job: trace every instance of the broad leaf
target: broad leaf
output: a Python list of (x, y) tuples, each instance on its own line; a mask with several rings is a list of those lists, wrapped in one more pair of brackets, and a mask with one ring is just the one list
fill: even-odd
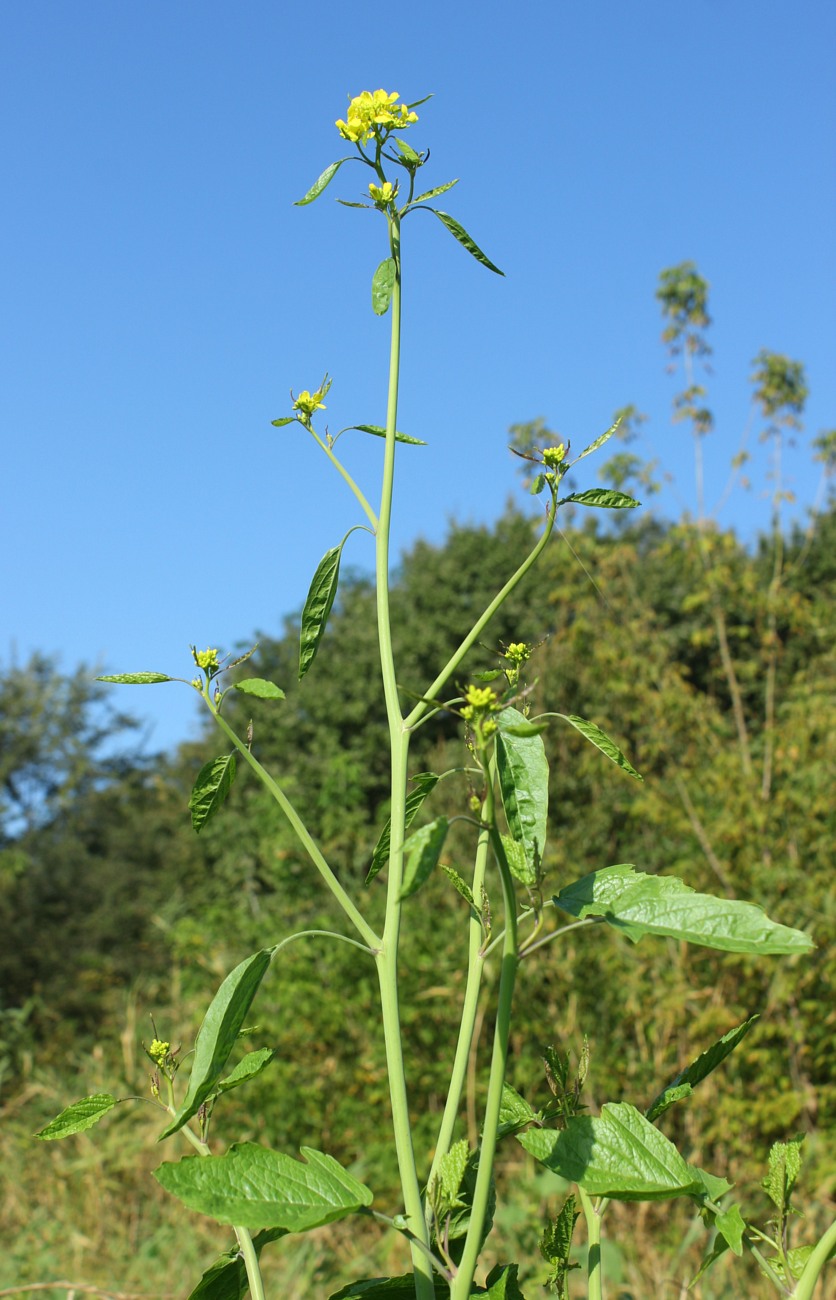
[(541, 1118), (541, 1112), (535, 1110), (511, 1085), (504, 1083), (502, 1091), (499, 1118), (498, 1136), (503, 1137), (514, 1133), (525, 1125)]
[(188, 806), (191, 812), (192, 824), (195, 831), (199, 833), (208, 820), (219, 810), (228, 796), (236, 775), (236, 757), (234, 751), (208, 762), (200, 770), (191, 794)]
[(422, 827), (404, 843), (404, 852), (406, 856), (400, 899), (405, 899), (416, 893), (429, 877), (435, 868), (446, 837), (449, 823), (447, 818), (443, 816)]
[(388, 257), (381, 262), (374, 274), (372, 284), (372, 304), (375, 314), (379, 316), (385, 315), (389, 308), (397, 277), (397, 268), (394, 258)]
[[(205, 1271), (196, 1288), (190, 1294), (187, 1300), (243, 1300), (249, 1294), (249, 1285), (244, 1262), (239, 1249), (235, 1247), (219, 1257), (211, 1267)], [(285, 1229), (271, 1229), (256, 1234), (252, 1240), (257, 1256), (260, 1256), (262, 1248), (270, 1242), (287, 1235)]]
[(295, 202), (294, 206), (303, 206), (309, 204), (319, 197), (345, 162), (353, 159), (353, 155), (332, 163), (323, 171), (301, 200)]
[(714, 1218), (714, 1225), (732, 1250), (739, 1258), (743, 1253), (743, 1236), (746, 1229), (746, 1224), (742, 1217), (739, 1207), (735, 1203)]
[(251, 1230), (280, 1227), (292, 1232), (305, 1231), (337, 1220), (372, 1204), (372, 1193), (332, 1157), (310, 1148), (300, 1148), (306, 1164), (253, 1143), (234, 1144), (226, 1154), (215, 1157), (186, 1157), (178, 1162), (163, 1164), (153, 1173), (161, 1185), (189, 1208), (223, 1223), (243, 1226)]
[(234, 684), (234, 688), (241, 693), (263, 699), (285, 699), (285, 692), (272, 682), (258, 678), (248, 678)]
[[(393, 1278), (372, 1278), (351, 1283), (331, 1295), (330, 1300), (415, 1300), (415, 1286), (414, 1273)], [(449, 1286), (439, 1275), (434, 1274), (435, 1295), (440, 1300), (446, 1300), (449, 1296)]]
[(271, 1062), (275, 1055), (276, 1049), (270, 1048), (263, 1048), (246, 1054), (236, 1065), (228, 1076), (218, 1082), (217, 1093), (224, 1093), (238, 1087), (259, 1075)]
[(594, 488), (578, 493), (574, 493), (561, 500), (559, 504), (574, 503), (592, 507), (622, 509), (638, 507), (641, 503), (626, 494), (610, 489)]
[(516, 735), (507, 729), (523, 727), (528, 720), (514, 708), (506, 708), (498, 716), (498, 731), (496, 741), (496, 759), (502, 802), (511, 837), (524, 849), (529, 878), (524, 883), (534, 883), (537, 878), (547, 835), (548, 789), (548, 764), (541, 735)]
[(519, 1267), (516, 1263), (506, 1265), (497, 1265), (491, 1270), (486, 1279), (486, 1290), (470, 1294), (484, 1294), (486, 1300), (526, 1300), (518, 1284), (518, 1271)]
[[(416, 788), (408, 793), (405, 802), (405, 829), (409, 828), (424, 801), (440, 779), (435, 773), (418, 773), (412, 780)], [(391, 819), (388, 819), (381, 833), (373, 853), (370, 867), (364, 883), (368, 886), (388, 861), (390, 852)]]
[(176, 680), (167, 675), (153, 672), (138, 672), (98, 676), (96, 680), (104, 683), (127, 684), (154, 684)]
[(102, 1093), (88, 1096), (74, 1103), (65, 1109), (34, 1136), (41, 1140), (56, 1140), (82, 1132), (92, 1127), (117, 1104), (117, 1099), (111, 1095)]
[(415, 198), (411, 206), (426, 202), (446, 192), (458, 184), (458, 177), (452, 181), (441, 185), (423, 193)]
[(162, 1133), (161, 1139), (169, 1136), (176, 1132), (191, 1118), (214, 1091), (243, 1025), (252, 1002), (271, 961), (274, 949), (261, 949), (238, 965), (224, 980), (208, 1009), (197, 1036), (187, 1092), (176, 1115)]
[(619, 767), (628, 774), (640, 780), (644, 780), (639, 772), (631, 765), (617, 745), (596, 725), (576, 715), (553, 714), (567, 722)]
[(499, 269), (476, 244), (463, 227), (450, 215), (440, 210), (430, 208), (457, 240), (473, 257), (488, 269), (499, 275), (505, 276), (503, 272)]
[(620, 417), (610, 428), (597, 438), (590, 444), (576, 457), (572, 460), (571, 465), (575, 464), (580, 460), (593, 453), (608, 441), (616, 432), (622, 422)]
[(345, 539), (339, 545), (326, 552), (319, 564), (312, 580), (302, 613), (300, 642), (299, 681), (303, 678), (309, 669), (317, 652), (337, 592), (341, 555)]
[(517, 1137), (526, 1150), (550, 1170), (570, 1182), (575, 1183), (591, 1195), (631, 1201), (656, 1201), (681, 1196), (703, 1196), (705, 1188), (698, 1171), (688, 1164), (673, 1144), (637, 1110), (626, 1103), (604, 1104), (600, 1117), (574, 1116), (568, 1119), (564, 1130), (531, 1129)]
[(683, 1070), (661, 1091), (648, 1108), (647, 1119), (654, 1122), (669, 1106), (691, 1094), (694, 1087), (716, 1069), (737, 1046), (760, 1017), (757, 1013), (731, 1030), (704, 1052), (693, 1062)]
[[(378, 437), (385, 438), (386, 434), (386, 429), (382, 426), (362, 424), (352, 426), (348, 426), (348, 429), (355, 429)], [(425, 441), (415, 437), (396, 431), (395, 436), (396, 441), (404, 444), (413, 445), (427, 445)]]
[(647, 934), (666, 936), (726, 951), (762, 954), (788, 954), (808, 952), (814, 945), (806, 933), (772, 921), (758, 905), (695, 892), (676, 877), (645, 875), (630, 865), (617, 865), (591, 873), (563, 889), (553, 900), (556, 906), (576, 917), (599, 916), (636, 942)]

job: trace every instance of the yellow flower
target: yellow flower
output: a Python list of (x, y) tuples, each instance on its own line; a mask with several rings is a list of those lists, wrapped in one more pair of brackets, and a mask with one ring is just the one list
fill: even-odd
[(566, 449), (565, 444), (561, 443), (554, 447), (544, 449), (542, 454), (543, 458), (543, 463), (550, 469), (555, 469), (564, 461), (566, 454)]
[(405, 128), (418, 120), (417, 114), (409, 110), (407, 105), (398, 103), (398, 92), (388, 93), (381, 89), (374, 92), (365, 91), (350, 100), (346, 120), (339, 119), (335, 123), (342, 137), (354, 143), (361, 144), (376, 135), (387, 134), (394, 128)]
[(319, 409), (326, 409), (323, 399), (329, 391), (332, 382), (326, 372), (325, 377), (317, 390), (312, 393), (307, 390), (302, 390), (298, 397), (294, 399), (293, 409), (298, 412), (303, 422), (308, 422), (315, 411)]
[(151, 1043), (147, 1050), (149, 1056), (157, 1065), (162, 1066), (169, 1054), (171, 1043), (155, 1039)]
[(392, 183), (387, 181), (381, 186), (370, 183), (369, 188), (370, 196), (374, 199), (375, 203), (384, 206), (388, 205), (396, 195), (396, 187)]
[(219, 669), (219, 651), (215, 648), (207, 648), (207, 650), (200, 652), (193, 648), (193, 657), (198, 667), (211, 674), (216, 673)]

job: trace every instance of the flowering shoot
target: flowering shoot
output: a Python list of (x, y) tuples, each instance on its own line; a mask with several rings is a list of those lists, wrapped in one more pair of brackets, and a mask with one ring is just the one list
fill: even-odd
[(341, 136), (345, 139), (359, 146), (374, 137), (382, 144), (393, 128), (404, 129), (418, 120), (418, 115), (405, 104), (398, 104), (398, 92), (388, 93), (381, 89), (374, 92), (365, 91), (350, 100), (347, 116), (347, 120), (338, 119), (335, 124)]

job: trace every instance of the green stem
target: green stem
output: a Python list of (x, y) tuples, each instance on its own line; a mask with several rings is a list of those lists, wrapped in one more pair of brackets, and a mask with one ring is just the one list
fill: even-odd
[(588, 1285), (587, 1300), (603, 1300), (603, 1284), (601, 1262), (601, 1216), (592, 1199), (582, 1188), (577, 1187), (586, 1222), (588, 1238), (588, 1256), (587, 1263)]
[(444, 667), (405, 720), (405, 726), (410, 729), (415, 727), (461, 662), (471, 647), (475, 644), (494, 615), (517, 585), (533, 566), (548, 543), (554, 527), (557, 506), (554, 492), (548, 509), (546, 525), (543, 533), (531, 552), (487, 607)]
[(411, 1244), (416, 1300), (434, 1300), (433, 1269), (428, 1257), (429, 1244), (414, 1153), (408, 1105), (399, 1008), (398, 959), (402, 904), (400, 896), (403, 876), (403, 851), (409, 734), (404, 728), (398, 693), (392, 643), (389, 600), (389, 551), (394, 481), (401, 331), (401, 273), (398, 219), (389, 218), (390, 249), (397, 268), (391, 304), (391, 341), (383, 475), (376, 541), (376, 599), (379, 651), (390, 740), (391, 768), (390, 849), (384, 929), (377, 962), (394, 1138), (406, 1216), (415, 1240)]
[(834, 1221), (819, 1240), (811, 1254), (808, 1258), (799, 1280), (792, 1294), (795, 1300), (811, 1300), (818, 1280), (830, 1256), (836, 1248), (836, 1221)]
[(503, 1087), (505, 1079), (513, 995), (518, 961), (516, 905), (513, 883), (499, 832), (495, 825), (494, 784), (489, 781), (486, 798), (487, 822), (501, 880), (506, 927), (502, 958), (496, 1022), (487, 1096), (479, 1152), (479, 1161), (470, 1219), (458, 1271), (450, 1290), (451, 1300), (466, 1300), (470, 1295), (475, 1272), (482, 1246), (484, 1225), (491, 1188)]
[(292, 804), (278, 784), (254, 757), (246, 744), (242, 741), (219, 713), (209, 697), (207, 688), (204, 698), (217, 724), (256, 774), (279, 805), (327, 886), (370, 949), (378, 951), (381, 945), (381, 939), (365, 920), (335, 875)]
[[(471, 913), (469, 928), (469, 949), (467, 979), (455, 1056), (446, 1101), (427, 1185), (432, 1185), (441, 1161), (450, 1149), (466, 1077), (468, 1062), (472, 1046), (485, 956), (483, 949), (484, 938), (481, 918)], [(490, 832), (487, 822), (488, 806), (483, 803), (482, 824), (477, 842), (472, 887), (474, 899), (480, 899), (484, 883), (490, 839)]]
[(307, 426), (310, 432), (322, 450), (326, 454), (349, 487), (369, 520), (373, 531), (376, 531), (378, 524), (377, 516), (362, 491), (329, 446), (311, 427)]

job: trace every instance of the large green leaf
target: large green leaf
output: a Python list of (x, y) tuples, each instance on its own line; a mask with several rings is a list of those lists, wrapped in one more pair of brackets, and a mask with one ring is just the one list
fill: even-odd
[[(440, 778), (434, 773), (425, 772), (417, 774), (411, 779), (416, 788), (408, 792), (405, 803), (405, 829), (409, 828), (421, 806)], [(388, 861), (390, 851), (391, 819), (388, 819), (380, 835), (372, 856), (372, 861), (364, 883), (368, 886)]]
[(234, 1144), (224, 1156), (186, 1157), (175, 1163), (164, 1163), (153, 1173), (163, 1187), (191, 1209), (223, 1223), (243, 1226), (251, 1230), (280, 1227), (292, 1232), (304, 1231), (335, 1221), (370, 1205), (373, 1199), (371, 1191), (330, 1156), (310, 1148), (300, 1148), (305, 1163), (253, 1143)]
[(698, 1057), (675, 1077), (659, 1094), (651, 1104), (646, 1113), (648, 1120), (655, 1122), (670, 1105), (692, 1094), (694, 1087), (711, 1073), (736, 1047), (760, 1017), (756, 1013), (740, 1025), (732, 1029)]
[(531, 1129), (517, 1137), (523, 1147), (546, 1167), (568, 1181), (575, 1183), (591, 1195), (631, 1201), (656, 1201), (685, 1195), (699, 1197), (705, 1194), (705, 1185), (698, 1170), (688, 1164), (673, 1144), (635, 1108), (626, 1103), (608, 1103), (603, 1106), (600, 1117), (576, 1116), (569, 1118), (564, 1129)]
[(377, 268), (374, 274), (372, 284), (372, 304), (375, 314), (380, 316), (385, 315), (389, 308), (397, 278), (397, 267), (394, 259), (390, 257), (383, 260)]
[[(414, 1273), (398, 1277), (366, 1279), (350, 1283), (331, 1296), (329, 1300), (414, 1300), (415, 1294)], [(439, 1275), (434, 1275), (435, 1293), (439, 1300), (445, 1300), (449, 1295), (449, 1286)]]
[(270, 964), (274, 949), (261, 949), (238, 965), (224, 980), (208, 1009), (196, 1039), (191, 1071), (187, 1092), (175, 1116), (161, 1134), (161, 1139), (172, 1135), (194, 1116), (200, 1107), (215, 1090), (259, 986)]
[(430, 208), (462, 246), (478, 261), (488, 269), (499, 275), (505, 276), (503, 272), (496, 266), (478, 246), (459, 222), (447, 213), (437, 209)]
[(502, 802), (511, 837), (524, 849), (527, 868), (526, 884), (535, 884), (546, 841), (548, 804), (548, 764), (541, 735), (514, 735), (514, 728), (526, 729), (526, 718), (513, 708), (506, 708), (498, 716), (498, 732), (496, 740), (496, 759)]
[(228, 796), (236, 775), (236, 757), (234, 751), (208, 762), (201, 769), (196, 779), (188, 804), (191, 814), (193, 828), (198, 834), (206, 823), (220, 808)]
[(312, 580), (302, 613), (300, 642), (299, 681), (303, 678), (309, 669), (317, 652), (337, 592), (341, 554), (345, 539), (338, 546), (329, 549), (320, 562)]
[(354, 159), (350, 156), (331, 163), (320, 175), (301, 200), (295, 201), (295, 206), (304, 206), (317, 199), (329, 184), (343, 163)]
[(42, 1140), (56, 1140), (82, 1132), (92, 1127), (117, 1104), (117, 1099), (109, 1094), (100, 1093), (88, 1096), (74, 1103), (65, 1109), (34, 1136)]
[(446, 836), (449, 824), (447, 818), (443, 816), (422, 827), (405, 842), (404, 847), (406, 857), (400, 898), (405, 899), (416, 893), (431, 875), (437, 864)]
[(763, 954), (789, 954), (807, 952), (814, 946), (808, 934), (772, 921), (760, 907), (754, 904), (697, 893), (676, 877), (646, 875), (630, 865), (622, 864), (591, 873), (563, 889), (553, 900), (556, 906), (576, 917), (599, 916), (636, 942), (647, 934), (666, 936), (726, 951)]
[(483, 1293), (480, 1287), (477, 1291), (472, 1291), (471, 1295), (483, 1294), (486, 1300), (526, 1300), (518, 1284), (518, 1275), (519, 1267), (516, 1263), (505, 1265), (496, 1265), (489, 1273), (486, 1279), (486, 1289)]

